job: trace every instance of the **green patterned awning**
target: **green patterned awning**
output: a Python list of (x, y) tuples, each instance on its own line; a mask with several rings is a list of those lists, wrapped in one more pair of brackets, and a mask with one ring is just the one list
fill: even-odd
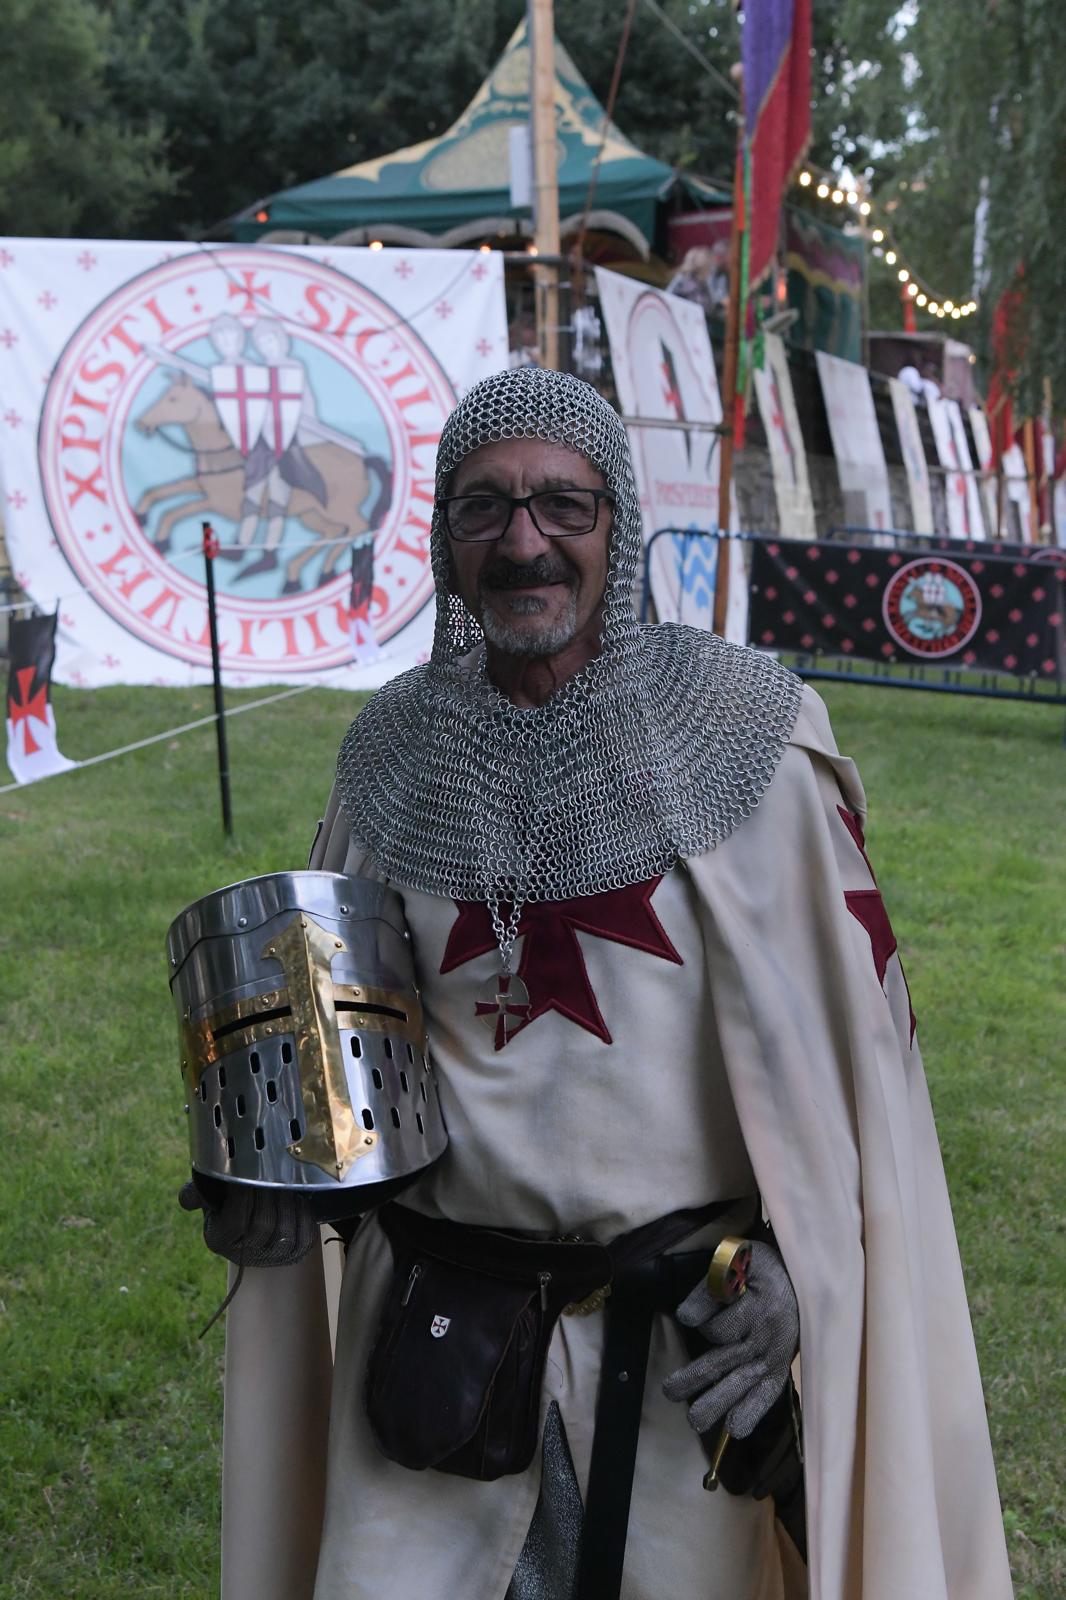
[[(232, 225), (238, 241), (253, 241), (279, 230), (295, 230), (331, 239), (350, 230), (392, 226), (438, 244), (466, 243), (480, 224), (487, 224), (484, 232), (509, 231), (529, 219), (528, 209), (513, 208), (510, 200), (509, 129), (529, 121), (530, 52), (524, 20), (514, 33), (498, 63), (460, 117), (446, 134), (275, 194), (240, 213)], [(726, 197), (641, 152), (613, 124), (608, 124), (593, 204), (592, 224), (617, 229), (645, 248), (654, 238), (657, 205), (676, 187), (697, 204)], [(555, 92), (560, 216), (564, 223), (582, 213), (604, 128), (605, 112), (557, 39)]]

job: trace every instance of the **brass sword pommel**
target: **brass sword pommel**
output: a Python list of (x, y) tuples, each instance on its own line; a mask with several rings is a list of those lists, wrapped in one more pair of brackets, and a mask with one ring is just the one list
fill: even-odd
[[(707, 1272), (707, 1288), (712, 1298), (723, 1304), (733, 1303), (746, 1292), (752, 1253), (751, 1241), (727, 1234), (720, 1242), (713, 1256)], [(717, 1490), (719, 1467), (731, 1437), (727, 1428), (723, 1427), (713, 1453), (710, 1466), (703, 1480), (703, 1487), (709, 1491)]]

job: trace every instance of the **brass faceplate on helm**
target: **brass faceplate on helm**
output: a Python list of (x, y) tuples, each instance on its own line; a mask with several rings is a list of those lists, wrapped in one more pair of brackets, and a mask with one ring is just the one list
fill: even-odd
[(301, 1138), (288, 1147), (293, 1155), (343, 1179), (354, 1162), (377, 1144), (378, 1134), (364, 1129), (351, 1104), (341, 1052), (331, 973), (332, 958), (348, 946), (305, 914), (297, 913), (279, 934), (275, 934), (261, 952), (263, 957), (278, 960), (286, 977), (305, 1114), (305, 1127)]

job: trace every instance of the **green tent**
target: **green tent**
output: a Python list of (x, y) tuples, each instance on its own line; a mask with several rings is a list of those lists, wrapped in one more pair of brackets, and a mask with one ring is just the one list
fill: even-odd
[[(529, 237), (529, 211), (510, 204), (509, 130), (529, 122), (530, 53), (525, 20), (517, 28), (495, 68), (454, 125), (441, 136), (275, 194), (240, 213), (231, 226), (241, 243), (302, 236), (354, 244), (377, 238), (389, 243), (452, 246), (507, 234)], [(608, 123), (588, 226), (619, 235), (645, 259), (654, 239), (658, 205), (677, 190), (688, 204), (724, 199), (719, 192), (642, 153), (612, 124)], [(604, 134), (605, 112), (557, 40), (555, 92), (561, 234), (575, 231), (587, 201), (590, 181)]]

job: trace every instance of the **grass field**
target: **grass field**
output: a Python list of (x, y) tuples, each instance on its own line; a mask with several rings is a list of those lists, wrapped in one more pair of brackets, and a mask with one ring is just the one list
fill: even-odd
[[(173, 1198), (186, 1170), (186, 1132), (162, 941), (169, 921), (189, 901), (226, 881), (303, 863), (353, 701), (339, 692), (315, 691), (230, 722), (236, 841), (221, 839), (212, 728), (0, 798), (0, 1101), (9, 1154), (0, 1171), (0, 1475), (0, 1597), (203, 1600), (216, 1593), (221, 1327), (196, 1340), (222, 1292), (225, 1275)], [(1062, 1428), (1064, 1393), (1063, 1041), (1066, 1036), (1066, 764), (1061, 711), (836, 685), (826, 692), (841, 747), (859, 760), (871, 802), (870, 848), (908, 967), (968, 1279), (1019, 1600), (1053, 1600), (1066, 1594)], [(208, 691), (55, 691), (61, 748), (79, 758), (208, 712)]]

